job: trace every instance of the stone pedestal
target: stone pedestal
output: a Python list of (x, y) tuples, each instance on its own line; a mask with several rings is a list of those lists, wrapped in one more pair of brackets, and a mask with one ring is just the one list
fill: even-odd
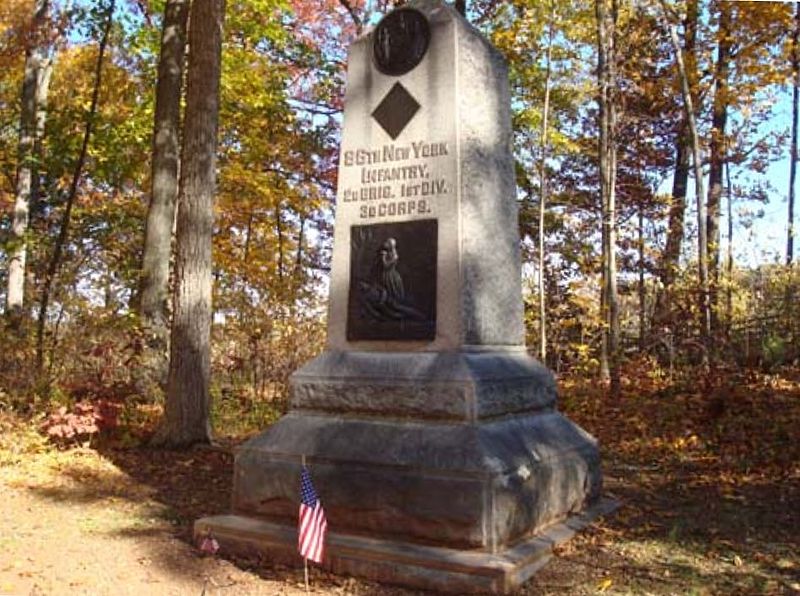
[(558, 412), (553, 376), (525, 352), (518, 234), (506, 63), (499, 54), (450, 7), (436, 0), (418, 0), (395, 12), (352, 45), (349, 55), (326, 352), (292, 375), (290, 413), (242, 447), (236, 457), (232, 515), (198, 521), (196, 532), (211, 530), (226, 549), (258, 550), (285, 562), (295, 551), (301, 458), (305, 457), (328, 517), (330, 537), (326, 559), (328, 568), (376, 579), (457, 592), (506, 591), (520, 584), (542, 564), (555, 540), (547, 531), (563, 537), (570, 519), (598, 499), (602, 480), (596, 440)]
[(583, 508), (587, 501), (598, 494), (600, 483), (598, 451), (593, 439), (554, 409), (556, 391), (550, 373), (523, 352), (492, 352), (484, 353), (399, 353), (327, 352), (298, 371), (292, 378), (292, 408), (289, 414), (240, 449), (236, 463), (233, 504), (236, 513), (292, 524), (296, 518), (300, 455), (307, 457), (332, 530), (462, 548), (481, 548), (493, 551)]

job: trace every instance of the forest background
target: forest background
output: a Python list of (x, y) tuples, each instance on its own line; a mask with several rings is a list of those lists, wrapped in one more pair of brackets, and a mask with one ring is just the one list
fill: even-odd
[[(174, 575), (236, 578), (245, 593), (277, 593), (294, 577), (278, 572), (279, 586), (213, 566), (199, 571), (193, 556), (164, 537), (189, 540), (193, 519), (228, 510), (233, 446), (278, 418), (287, 408), (289, 374), (323, 348), (347, 44), (400, 1), (369, 0), (186, 0), (4, 0), (0, 5), (0, 494), (14, 513), (0, 521), (0, 547), (17, 561), (0, 560), (0, 592), (63, 591), (90, 584), (92, 593), (119, 593), (118, 565), (131, 581), (151, 581), (143, 568), (158, 560)], [(800, 589), (797, 500), (800, 493), (800, 299), (794, 235), (798, 89), (800, 85), (800, 3), (709, 0), (459, 0), (454, 5), (501, 50), (510, 64), (528, 349), (557, 373), (564, 412), (601, 440), (606, 491), (624, 504), (618, 515), (588, 531), (533, 583), (533, 593), (637, 593), (797, 593)], [(183, 308), (188, 282), (203, 278), (202, 313)], [(45, 532), (72, 522), (74, 558), (64, 557), (63, 539)], [(181, 447), (213, 440), (212, 451), (153, 450), (154, 445)], [(360, 586), (328, 578), (331, 593), (364, 593)], [(114, 554), (87, 580), (83, 564), (106, 552)]]
[[(519, 202), (529, 347), (560, 375), (599, 375), (617, 396), (625, 363), (647, 361), (651, 374), (671, 377), (683, 370), (780, 366), (798, 359), (798, 271), (793, 257), (799, 14), (790, 3), (688, 0), (684, 3), (610, 0), (557, 2), (475, 0), (465, 14), (504, 53), (511, 67)], [(43, 412), (101, 398), (125, 410), (132, 403), (160, 407), (167, 382), (168, 338), (176, 269), (163, 271), (154, 302), (148, 252), (159, 239), (144, 233), (155, 208), (158, 143), (153, 144), (161, 34), (169, 28), (169, 9), (187, 25), (188, 2), (15, 0), (4, 3), (0, 16), (0, 292), (5, 307), (0, 394), (2, 407)], [(209, 389), (215, 411), (244, 411), (259, 425), (285, 409), (288, 374), (322, 348), (347, 44), (391, 7), (391, 2), (232, 0), (227, 4), (221, 49), (217, 189), (213, 212), (213, 289)], [(770, 226), (784, 228), (786, 251), (754, 262), (752, 246), (762, 247), (764, 211)], [(168, 205), (159, 261), (174, 261), (174, 205)], [(185, 49), (181, 45), (174, 95), (179, 102)], [(776, 162), (788, 171), (775, 176)]]

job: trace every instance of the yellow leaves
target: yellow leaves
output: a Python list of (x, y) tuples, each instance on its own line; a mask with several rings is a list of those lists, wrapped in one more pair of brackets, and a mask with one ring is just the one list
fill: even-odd
[(610, 578), (605, 578), (597, 584), (596, 588), (599, 593), (605, 593), (612, 585), (614, 581)]
[(775, 566), (779, 569), (789, 571), (796, 569), (800, 566), (800, 562), (787, 558), (783, 557), (775, 561)]
[(97, 59), (97, 48), (90, 46), (77, 46), (68, 48), (60, 53), (52, 77), (50, 97), (57, 102), (61, 103), (77, 96), (88, 105), (93, 79), (92, 73)]
[(249, 164), (236, 160), (230, 160), (225, 163), (220, 174), (220, 192), (218, 204), (219, 209), (234, 208), (240, 212), (255, 208), (268, 209), (274, 208), (276, 200), (280, 200), (280, 189), (275, 180), (275, 174), (253, 171)]
[(0, 40), (4, 40), (7, 36), (11, 34), (11, 30), (16, 30), (20, 33), (29, 27), (32, 16), (32, 2), (29, 0), (4, 0), (0, 5)]
[(701, 443), (700, 439), (694, 433), (686, 437), (680, 437), (676, 439), (672, 443), (672, 447), (677, 450), (684, 450), (693, 448), (699, 446)]
[(517, 42), (517, 32), (512, 29), (502, 29), (494, 32), (493, 38), (493, 42), (497, 47), (508, 51), (514, 48)]

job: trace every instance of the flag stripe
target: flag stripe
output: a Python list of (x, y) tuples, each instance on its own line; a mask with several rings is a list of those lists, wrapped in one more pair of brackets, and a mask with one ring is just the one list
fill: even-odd
[(309, 472), (304, 466), (301, 473), (301, 501), (299, 510), (298, 531), (298, 549), (302, 557), (317, 563), (321, 563), (323, 557), (325, 536), (327, 528), (327, 522), (322, 505), (314, 489)]
[(325, 519), (321, 508), (318, 504), (313, 510), (307, 510), (304, 527), (301, 531), (300, 539), (301, 541), (301, 553), (308, 553), (307, 557), (313, 560), (317, 558), (313, 555), (318, 550), (317, 546), (321, 544), (324, 535)]

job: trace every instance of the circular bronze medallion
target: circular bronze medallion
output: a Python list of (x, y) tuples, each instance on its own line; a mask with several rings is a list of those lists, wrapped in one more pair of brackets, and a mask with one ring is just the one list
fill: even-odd
[(411, 70), (419, 64), (427, 51), (430, 39), (430, 28), (426, 17), (417, 10), (409, 8), (402, 8), (394, 11), (382, 19), (376, 28), (373, 39), (373, 53), (376, 66), (384, 74), (395, 76), (403, 75)]

